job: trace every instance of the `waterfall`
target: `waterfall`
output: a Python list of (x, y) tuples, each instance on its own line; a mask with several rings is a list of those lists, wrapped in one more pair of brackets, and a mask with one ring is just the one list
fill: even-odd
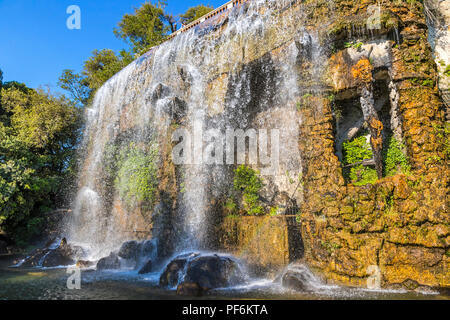
[[(152, 150), (157, 150), (155, 165), (158, 169), (163, 165), (164, 147), (173, 143), (169, 138), (173, 128), (180, 126), (192, 134), (192, 162), (176, 166), (178, 192), (175, 204), (162, 214), (170, 217), (172, 226), (180, 225), (171, 241), (175, 241), (175, 250), (208, 249), (211, 233), (208, 228), (215, 208), (210, 200), (224, 198), (232, 185), (232, 171), (236, 164), (209, 163), (204, 151), (208, 141), (198, 133), (217, 133), (216, 142), (224, 142), (222, 135), (227, 128), (258, 131), (258, 140), (269, 144), (259, 148), (259, 162), (251, 166), (261, 170), (272, 189), (267, 192), (283, 192), (294, 195), (301, 202), (302, 195), (290, 180), (301, 172), (301, 161), (298, 149), (298, 127), (297, 102), (303, 91), (299, 89), (298, 58), (305, 53), (299, 47), (312, 47), (313, 58), (318, 59), (321, 51), (316, 37), (300, 26), (303, 16), (302, 10), (285, 10), (296, 3), (291, 1), (254, 0), (236, 7), (224, 15), (215, 17), (203, 27), (191, 29), (152, 49), (109, 80), (97, 93), (91, 107), (87, 111), (87, 118), (83, 146), (84, 150), (78, 189), (73, 214), (68, 226), (68, 240), (90, 248), (90, 258), (98, 258), (107, 255), (124, 241), (136, 236), (135, 231), (160, 230), (152, 216), (160, 204), (152, 202), (158, 193), (152, 198), (145, 194), (140, 197), (133, 194), (133, 187), (129, 185), (137, 168), (130, 159), (130, 154), (144, 154), (148, 158)], [(279, 163), (269, 168), (261, 164), (261, 151), (277, 148), (277, 135), (269, 133), (274, 129), (279, 130)], [(279, 48), (277, 54), (269, 55), (268, 48)], [(183, 109), (181, 122), (173, 115)], [(320, 73), (316, 64), (313, 72), (318, 79)], [(272, 34), (284, 35), (273, 38)], [(151, 234), (155, 239), (161, 235)], [(159, 180), (154, 187), (159, 188)]]

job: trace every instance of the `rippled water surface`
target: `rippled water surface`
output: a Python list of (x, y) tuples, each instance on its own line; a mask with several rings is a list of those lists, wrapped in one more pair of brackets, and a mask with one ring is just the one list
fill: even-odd
[[(67, 280), (70, 275), (66, 273), (66, 269), (26, 269), (8, 268), (3, 265), (0, 269), (0, 299), (5, 300), (25, 299), (40, 300), (45, 299), (72, 300), (121, 300), (125, 299), (142, 300), (165, 299), (183, 299), (172, 290), (166, 290), (157, 287), (159, 273), (144, 275), (138, 275), (136, 271), (124, 272), (110, 272), (82, 271), (81, 275), (82, 281), (80, 290), (71, 290), (67, 288)], [(373, 291), (325, 285), (319, 288), (313, 293), (301, 293), (286, 289), (269, 280), (254, 280), (243, 286), (232, 288), (214, 290), (201, 299), (334, 299), (442, 299), (449, 300), (448, 296), (437, 294), (425, 294), (395, 291)]]

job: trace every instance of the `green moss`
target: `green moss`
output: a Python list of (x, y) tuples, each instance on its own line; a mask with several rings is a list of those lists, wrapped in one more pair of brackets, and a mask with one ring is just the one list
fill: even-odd
[(344, 45), (345, 48), (353, 48), (357, 50), (359, 50), (363, 45), (363, 43), (361, 42), (345, 42)]
[(346, 180), (358, 186), (363, 185), (375, 183), (378, 177), (375, 169), (360, 164), (362, 161), (370, 159), (374, 156), (371, 148), (365, 136), (361, 134), (361, 136), (355, 138), (351, 141), (347, 141), (343, 143), (344, 166), (351, 166), (350, 169), (345, 168), (344, 172), (344, 176)]
[(450, 158), (450, 138), (449, 140), (450, 132), (450, 123), (446, 123), (443, 125), (433, 125), (434, 133), (437, 141), (437, 147), (436, 154), (432, 155), (427, 161), (428, 164), (435, 163), (442, 163), (446, 159)]
[(260, 215), (263, 213), (263, 209), (260, 203), (259, 193), (263, 185), (262, 180), (258, 175), (258, 172), (244, 165), (240, 165), (235, 171), (234, 184), (234, 189), (237, 191), (242, 192), (245, 209), (249, 215)]
[(230, 198), (228, 198), (224, 206), (225, 210), (230, 214), (233, 214), (237, 212), (237, 206), (234, 200)]
[(321, 242), (321, 246), (325, 249), (331, 254), (335, 251), (341, 248), (342, 246), (336, 243), (328, 241), (329, 240), (325, 241), (322, 240)]
[(400, 142), (392, 136), (388, 141), (388, 145), (383, 154), (384, 166), (385, 176), (390, 176), (394, 175), (398, 173), (408, 174), (411, 168), (409, 164), (408, 160), (404, 152), (405, 146)]
[(270, 211), (269, 215), (273, 217), (274, 216), (278, 215), (279, 207), (272, 207), (270, 210)]
[(429, 79), (427, 79), (423, 81), (422, 84), (424, 86), (433, 87), (434, 83), (433, 80)]

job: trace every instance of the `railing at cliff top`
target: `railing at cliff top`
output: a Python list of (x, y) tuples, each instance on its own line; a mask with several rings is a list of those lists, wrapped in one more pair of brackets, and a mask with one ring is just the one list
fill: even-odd
[(198, 19), (185, 26), (173, 33), (168, 37), (169, 40), (182, 33), (187, 31), (213, 17), (233, 8), (234, 7), (240, 5), (245, 2), (249, 1), (251, 0), (234, 0), (228, 2), (221, 6), (210, 12)]

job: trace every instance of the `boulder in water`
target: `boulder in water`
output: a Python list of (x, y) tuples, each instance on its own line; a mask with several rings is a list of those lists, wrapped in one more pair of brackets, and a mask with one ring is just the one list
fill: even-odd
[(68, 244), (66, 239), (64, 237), (60, 243), (59, 247), (55, 249), (50, 249), (44, 256), (41, 262), (43, 267), (51, 267), (72, 265), (75, 263), (76, 259), (84, 254), (84, 250), (80, 247), (76, 246), (72, 246)]
[(316, 288), (322, 286), (321, 281), (304, 265), (291, 265), (285, 273), (281, 277), (281, 283), (283, 286), (293, 290), (305, 292), (312, 291)]
[[(201, 255), (197, 253), (192, 253), (177, 257), (169, 263), (160, 278), (160, 285), (164, 287), (173, 287), (178, 285), (177, 290), (178, 294), (196, 296), (212, 289), (231, 286), (240, 283), (244, 280), (244, 276), (241, 271), (237, 263), (231, 258), (217, 255)], [(183, 278), (183, 282), (179, 284), (181, 278)]]
[(41, 259), (51, 250), (47, 249), (35, 249), (27, 256), (21, 264), (20, 266), (25, 268), (32, 267), (40, 266)]
[(244, 277), (237, 263), (230, 258), (216, 255), (209, 255), (207, 256), (200, 256), (190, 261), (187, 268), (184, 282), (189, 283), (197, 283), (202, 289), (204, 291), (217, 288), (226, 287), (237, 284), (243, 281)]
[(77, 257), (81, 257), (84, 253), (84, 250), (80, 247), (76, 246), (72, 246), (68, 244), (64, 237), (60, 242), (58, 247), (54, 247), (58, 244), (54, 241), (48, 242), (46, 248), (42, 249), (37, 249), (32, 252), (24, 261), (21, 265), (21, 267), (34, 267), (39, 266), (48, 267), (65, 266), (74, 264)]
[(281, 280), (283, 286), (290, 289), (298, 291), (307, 291), (308, 288), (305, 281), (306, 279), (301, 275), (303, 274), (296, 273), (292, 271), (287, 271), (283, 276)]
[(163, 272), (160, 277), (160, 286), (165, 287), (173, 287), (177, 285), (183, 273), (188, 260), (199, 255), (198, 253), (189, 253), (178, 256), (174, 259), (168, 264)]
[(153, 265), (152, 260), (148, 260), (143, 267), (139, 270), (138, 274), (146, 274), (151, 272), (153, 267)]
[(202, 296), (204, 292), (202, 288), (198, 283), (192, 282), (183, 282), (182, 284), (178, 285), (177, 290), (177, 295), (198, 297)]
[(58, 248), (54, 250), (50, 250), (44, 257), (42, 261), (42, 266), (45, 267), (50, 267), (63, 266), (72, 265), (76, 262), (67, 254), (68, 253)]
[(123, 243), (120, 249), (119, 248), (118, 256), (124, 259), (135, 259), (139, 256), (140, 252), (141, 244), (134, 240), (130, 241), (128, 241)]
[(117, 254), (113, 252), (110, 255), (99, 260), (96, 267), (98, 271), (99, 270), (110, 270), (119, 269), (120, 267), (120, 262)]

